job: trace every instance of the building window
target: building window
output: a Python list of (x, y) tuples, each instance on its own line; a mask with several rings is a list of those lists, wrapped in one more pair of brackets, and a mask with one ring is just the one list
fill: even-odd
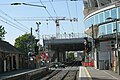
[(111, 34), (112, 32), (112, 27), (111, 23), (109, 24), (107, 24), (107, 34)]
[(117, 18), (117, 9), (115, 8), (111, 10), (111, 17), (113, 18)]
[(110, 14), (108, 9), (106, 12), (105, 10), (105, 18), (106, 20), (109, 16), (110, 18)]
[[(120, 25), (118, 21), (117, 26), (118, 32), (120, 32), (120, 26), (119, 28)], [(113, 30), (116, 29), (116, 23), (114, 21), (113, 26)], [(112, 32), (115, 33), (115, 31)]]
[(98, 24), (98, 14), (96, 14), (95, 17), (95, 24)]
[(99, 28), (99, 37), (101, 35), (105, 35), (106, 33), (105, 25), (101, 25)]
[(92, 15), (91, 20), (90, 27), (93, 23), (94, 25), (94, 15), (93, 17)]
[[(113, 26), (113, 30), (116, 29), (116, 23), (114, 21)], [(115, 33), (115, 31), (112, 32)]]
[(120, 31), (120, 23), (119, 25), (120, 22), (118, 22), (117, 26), (118, 24), (118, 29), (117, 27), (119, 33)]
[(88, 28), (89, 26), (89, 17), (85, 22), (85, 27)]
[(102, 11), (99, 15), (99, 23), (100, 23), (104, 22), (104, 18), (103, 13)]
[(86, 22), (87, 22), (86, 25), (87, 23), (87, 28), (91, 26), (91, 18), (88, 18)]
[(102, 27), (100, 25), (99, 30), (99, 36), (103, 35), (102, 34)]
[(120, 18), (120, 6), (118, 9), (118, 18)]

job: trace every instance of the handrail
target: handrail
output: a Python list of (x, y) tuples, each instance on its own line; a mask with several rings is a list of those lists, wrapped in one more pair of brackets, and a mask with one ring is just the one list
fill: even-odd
[(42, 39), (46, 40), (51, 39), (67, 39), (80, 38), (87, 37), (89, 36), (83, 33), (73, 33), (69, 34), (63, 33), (65, 34), (60, 34), (59, 37), (55, 37), (57, 36), (55, 34), (49, 35), (42, 35)]

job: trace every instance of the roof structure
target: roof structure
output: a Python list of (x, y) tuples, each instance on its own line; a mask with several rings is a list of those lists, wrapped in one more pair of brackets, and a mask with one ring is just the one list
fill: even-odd
[(93, 12), (95, 12), (95, 11), (108, 6), (116, 4), (120, 4), (120, 0), (83, 0), (84, 6), (84, 16), (86, 16)]
[(5, 41), (0, 40), (0, 52), (13, 53), (22, 54), (22, 52), (21, 52), (14, 47), (14, 46), (9, 43)]

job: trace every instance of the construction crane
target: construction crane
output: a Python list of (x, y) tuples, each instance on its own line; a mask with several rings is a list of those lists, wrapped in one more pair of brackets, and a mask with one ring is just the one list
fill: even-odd
[(59, 28), (60, 24), (59, 21), (67, 21), (74, 22), (78, 22), (78, 18), (73, 18), (69, 19), (71, 18), (61, 17), (16, 17), (15, 20), (20, 21), (54, 21), (56, 25), (56, 38), (59, 38), (60, 32), (60, 26)]

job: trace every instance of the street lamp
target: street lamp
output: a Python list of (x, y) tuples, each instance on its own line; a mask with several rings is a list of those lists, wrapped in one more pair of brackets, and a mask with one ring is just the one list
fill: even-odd
[(33, 6), (46, 8), (46, 6), (34, 5), (34, 4), (22, 3), (11, 3), (11, 5), (26, 5)]
[[(117, 59), (118, 49), (118, 31), (117, 20), (119, 19), (115, 18), (108, 17), (106, 20), (110, 20), (115, 21), (116, 27), (113, 31), (116, 31), (116, 35), (115, 46), (115, 50), (117, 51), (115, 51), (116, 63), (115, 72), (117, 72)], [(119, 55), (118, 57), (119, 58)], [(119, 60), (119, 59), (118, 59), (118, 60)]]

